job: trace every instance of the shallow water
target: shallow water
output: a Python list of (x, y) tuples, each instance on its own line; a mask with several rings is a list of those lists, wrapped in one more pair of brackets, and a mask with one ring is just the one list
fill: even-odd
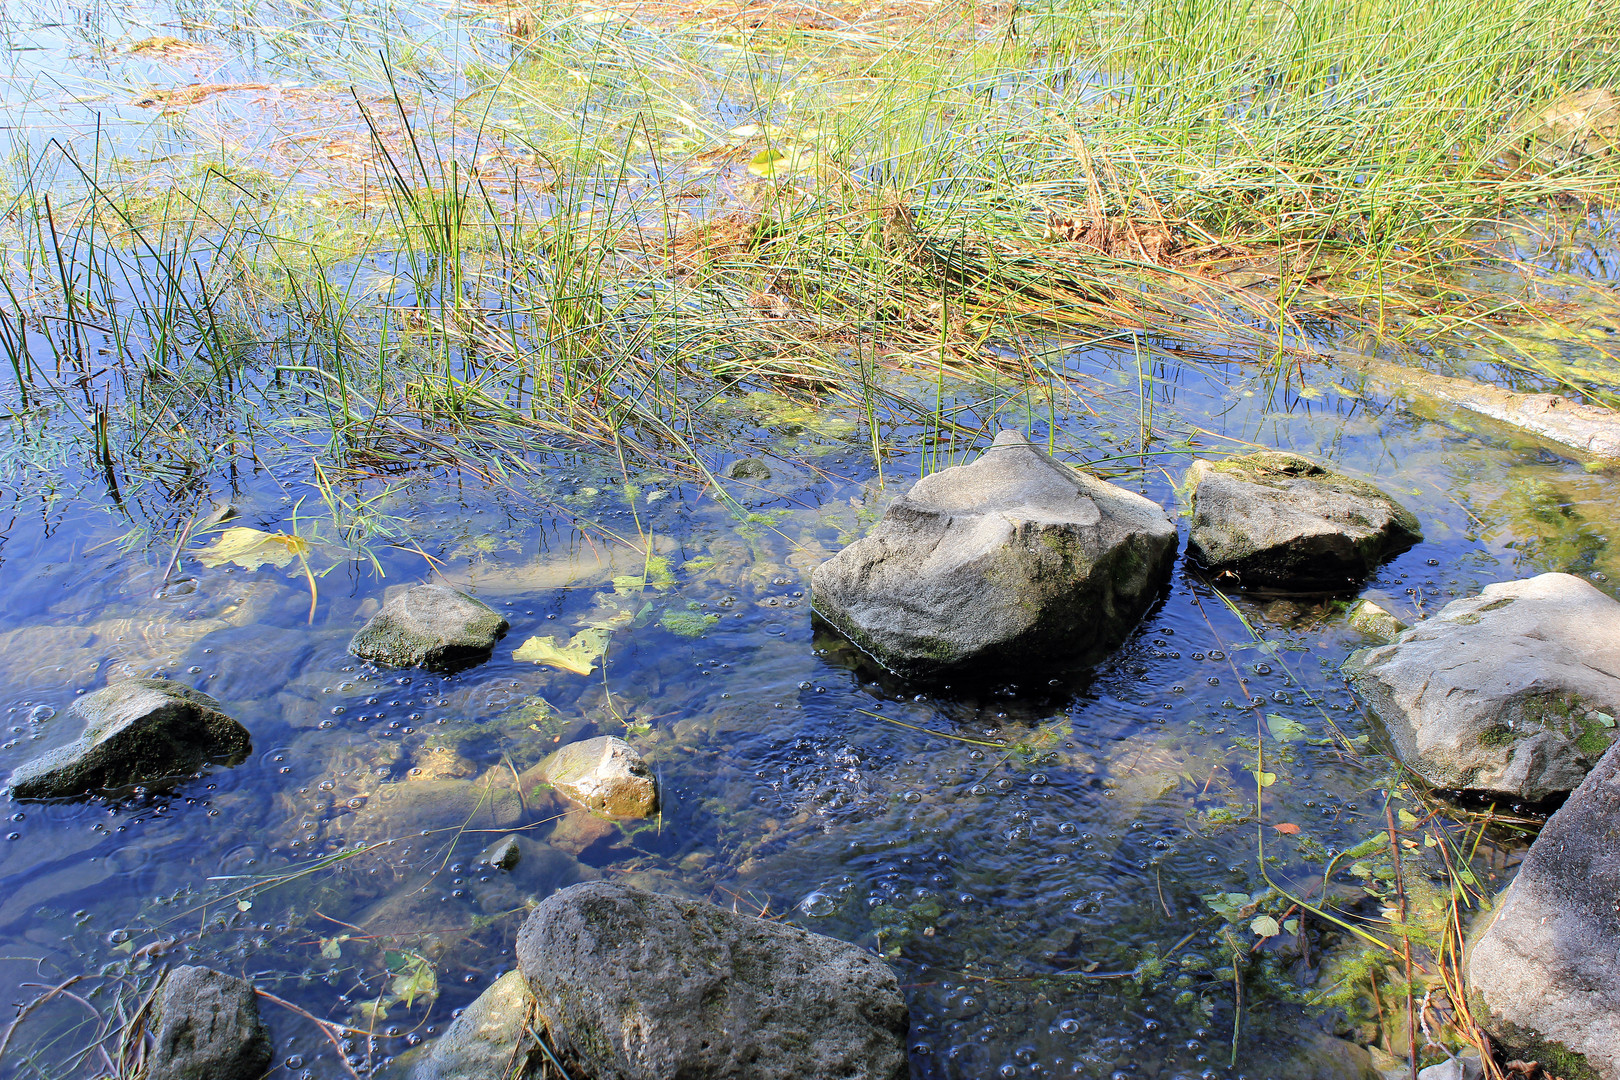
[[(849, 427), (753, 426), (730, 446), (734, 457), (765, 453), (774, 478), (740, 494), (755, 518), (741, 524), (694, 487), (640, 475), (632, 514), (621, 477), (593, 462), (560, 463), (528, 487), (487, 488), (453, 476), (397, 483), (375, 506), (414, 547), (373, 545), (376, 563), (318, 546), (316, 603), (298, 569), (208, 569), (184, 554), (159, 599), (175, 526), (206, 500), (120, 509), (14, 476), (0, 533), (1, 771), (68, 737), (73, 696), (123, 676), (162, 674), (206, 689), (252, 730), (255, 753), (243, 765), (116, 805), (12, 805), (0, 856), (0, 979), (19, 1002), (75, 974), (195, 960), (234, 970), (313, 1014), (379, 1031), (376, 1063), (428, 1035), (507, 967), (525, 903), (571, 882), (601, 875), (781, 917), (884, 953), (897, 968), (912, 1008), (915, 1076), (1269, 1076), (1299, 1021), (1284, 987), (1310, 985), (1325, 943), (1317, 926), (1309, 964), (1287, 933), (1266, 940), (1244, 966), (1245, 1006), (1234, 1053), (1232, 943), (1253, 944), (1252, 918), (1288, 913), (1261, 876), (1256, 835), (1264, 835), (1270, 880), (1296, 893), (1319, 889), (1324, 858), (1383, 830), (1391, 770), (1337, 666), (1367, 639), (1346, 625), (1344, 598), (1220, 597), (1181, 563), (1135, 636), (1091, 672), (1020, 671), (1005, 686), (922, 690), (880, 673), (810, 619), (807, 571), (858, 531), (928, 460), (968, 460), (973, 445), (927, 442), (876, 468)], [(1170, 508), (1189, 454), (1267, 445), (1309, 453), (1383, 485), (1420, 516), (1427, 540), (1380, 569), (1364, 592), (1409, 619), (1492, 582), (1557, 568), (1610, 587), (1608, 477), (1499, 432), (1473, 434), (1332, 389), (1332, 371), (1280, 387), (1239, 366), (1163, 362), (1146, 386), (1153, 436), (1142, 444), (1143, 399), (1134, 358), (1091, 348), (1065, 358), (1100, 388), (1077, 415), (1033, 416), (989, 387), (960, 386), (962, 396), (1062, 448)], [(426, 557), (513, 622), (492, 661), (450, 676), (378, 669), (346, 655), (346, 642), (389, 587), (430, 578)], [(560, 739), (621, 732), (646, 751), (663, 785), (663, 816), (643, 827), (594, 832), (540, 801), (515, 811), (497, 795)], [(287, 469), (211, 476), (206, 489), (239, 507), (235, 524), (286, 530), (309, 479)], [(510, 659), (526, 638), (615, 623), (605, 666), (585, 677)], [(341, 1076), (334, 1051), (300, 1015), (269, 1009), (286, 1075)], [(41, 1074), (54, 1076), (85, 1012), (61, 1001), (22, 1029)], [(515, 829), (536, 842), (512, 875), (480, 873), (473, 860), (492, 839)], [(426, 964), (438, 996), (393, 1002), (372, 1020), (364, 1008)], [(669, 561), (670, 582), (637, 586), (644, 542)], [(272, 886), (323, 855), (393, 841)], [(171, 521), (166, 540), (145, 544), (137, 522)], [(1340, 867), (1329, 888), (1353, 897), (1361, 884)], [(3, 1067), (14, 1076), (36, 1074), (15, 1047)], [(1265, 792), (1256, 829), (1257, 771), (1276, 774)]]
[[(1353, 393), (1354, 374), (1325, 364), (1281, 378), (1245, 362), (1198, 361), (1188, 343), (1118, 339), (1114, 349), (1056, 341), (1038, 358), (1085, 388), (1072, 409), (988, 380), (892, 387), (956, 418), (958, 433), (884, 425), (895, 454), (873, 461), (864, 418), (728, 392), (698, 447), (712, 469), (763, 455), (773, 479), (730, 485), (735, 514), (700, 486), (596, 457), (542, 457), (504, 482), (426, 466), (389, 481), (322, 478), (311, 467), (310, 430), (263, 420), (313, 405), (267, 376), (225, 408), (173, 417), (175, 441), (230, 449), (170, 463), (157, 437), (108, 485), (66, 411), (7, 417), (0, 458), (0, 775), (75, 734), (67, 711), (75, 696), (120, 678), (161, 674), (207, 690), (252, 731), (255, 752), (243, 765), (113, 804), (8, 804), (0, 842), (0, 990), (20, 1004), (75, 976), (94, 976), (30, 1014), (0, 1063), (3, 1076), (68, 1076), (101, 1015), (166, 963), (201, 962), (242, 973), (292, 1007), (267, 1006), (282, 1076), (338, 1077), (409, 1051), (507, 968), (527, 905), (567, 884), (600, 876), (702, 897), (858, 942), (894, 963), (911, 1006), (914, 1076), (1284, 1077), (1324, 960), (1354, 944), (1315, 921), (1260, 940), (1254, 920), (1299, 916), (1287, 892), (1379, 913), (1351, 866), (1326, 862), (1386, 828), (1386, 793), (1413, 810), (1338, 667), (1366, 638), (1347, 624), (1348, 597), (1222, 596), (1180, 562), (1134, 636), (1093, 669), (1010, 672), (1004, 685), (919, 688), (880, 672), (810, 618), (808, 572), (862, 530), (923, 471), (970, 459), (1004, 425), (1179, 512), (1177, 486), (1191, 458), (1270, 446), (1309, 454), (1383, 486), (1419, 515), (1427, 540), (1380, 569), (1362, 593), (1410, 620), (1495, 581), (1563, 569), (1614, 592), (1612, 475), (1496, 425)], [(260, 5), (244, 23), (187, 7), (40, 5), (10, 16), (13, 69), (0, 94), (21, 162), (36, 162), (51, 138), (183, 176), (208, 152), (315, 189), (351, 180), (368, 135), (342, 85), (386, 86), (370, 50), (412, 33), (446, 53), (463, 40), (504, 50), (489, 12), (433, 21), (412, 7)], [(505, 611), (513, 627), (490, 661), (452, 675), (382, 670), (348, 656), (346, 642), (390, 589), (440, 575)], [(622, 733), (657, 769), (664, 812), (646, 826), (602, 829), (540, 796), (518, 804), (511, 779), (566, 739)], [(195, 555), (213, 536), (197, 535), (170, 565), (183, 530), (221, 499), (237, 508), (231, 524), (317, 537), (309, 568), (206, 568)], [(1505, 368), (1491, 343), (1471, 343), (1433, 358), (1500, 379), (1540, 354), (1548, 386), (1564, 371), (1611, 372), (1613, 312), (1595, 307), (1578, 334), (1517, 338), (1520, 363)], [(1608, 281), (1615, 263), (1610, 226), (1598, 215), (1560, 244), (1511, 237), (1503, 256)], [(567, 637), (592, 624), (614, 627), (605, 663), (584, 677), (511, 658), (530, 636)], [(399, 71), (420, 121), (465, 89), (457, 65)], [(266, 83), (175, 112), (135, 104), (145, 91), (191, 83)], [(371, 296), (411, 303), (394, 255), (379, 254), (352, 271)], [(692, 91), (722, 129), (770, 121), (772, 105), (711, 97)], [(513, 830), (530, 841), (512, 874), (480, 871), (477, 853)], [(1493, 831), (1473, 867), (1488, 886), (1514, 856), (1517, 840)], [(208, 48), (159, 58), (128, 51), (135, 42), (176, 33)], [(296, 1010), (377, 1033), (335, 1048)], [(86, 377), (104, 404), (131, 389), (104, 369)]]

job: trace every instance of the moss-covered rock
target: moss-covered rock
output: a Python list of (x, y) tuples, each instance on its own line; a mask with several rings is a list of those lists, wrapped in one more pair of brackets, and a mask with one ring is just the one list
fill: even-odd
[(1385, 728), (1401, 760), (1437, 787), (1491, 792), (1536, 802), (1574, 789), (1613, 742), (1620, 709), (1620, 604), (1576, 576), (1546, 573), (1526, 580), (1489, 585), (1480, 595), (1458, 600), (1403, 633), (1390, 645), (1355, 652), (1345, 664), (1359, 692)]
[(1217, 462), (1194, 461), (1187, 478), (1193, 508), (1188, 554), (1210, 572), (1235, 574), (1243, 585), (1320, 590), (1352, 588), (1385, 558), (1423, 539), (1416, 517), (1378, 488), (1293, 454), (1268, 451)]

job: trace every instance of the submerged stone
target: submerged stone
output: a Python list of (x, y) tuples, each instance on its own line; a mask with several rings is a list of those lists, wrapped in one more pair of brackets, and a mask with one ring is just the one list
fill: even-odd
[(260, 1080), (270, 1068), (272, 1053), (268, 1032), (260, 1017), (254, 987), (244, 980), (201, 966), (181, 966), (169, 971), (155, 1001), (155, 1042), (145, 1076), (147, 1080)]
[(612, 736), (601, 736), (564, 746), (550, 755), (520, 780), (520, 787), (526, 789), (538, 783), (548, 784), (564, 796), (605, 817), (623, 819), (651, 817), (659, 808), (656, 781), (641, 754), (623, 740)]
[(955, 666), (1001, 667), (1004, 673), (1052, 659), (1083, 660), (1123, 640), (1161, 590), (1176, 546), (1176, 531), (1161, 507), (1141, 496), (1060, 463), (1031, 445), (1020, 432), (1008, 430), (975, 462), (927, 475), (891, 504), (872, 531), (817, 568), (812, 575), (813, 611), (885, 667), (904, 675), (931, 675)]
[(517, 955), (549, 1037), (571, 1075), (601, 1080), (781, 1080), (897, 1080), (910, 1074), (905, 1042), (910, 1020), (894, 972), (882, 961), (853, 945), (784, 924), (726, 910), (711, 903), (651, 893), (615, 883), (595, 882), (564, 889), (540, 903), (517, 936)]
[(1544, 1069), (1564, 1080), (1620, 1080), (1620, 890), (1620, 750), (1610, 750), (1542, 829), (1512, 881), (1474, 935), (1465, 957), (1473, 1016), (1514, 1057), (1541, 1062)]
[(1187, 474), (1193, 508), (1188, 554), (1211, 572), (1235, 574), (1242, 585), (1335, 590), (1353, 587), (1383, 560), (1423, 539), (1416, 517), (1379, 489), (1293, 454), (1267, 451), (1217, 462), (1195, 461)]
[(75, 700), (68, 715), (84, 723), (82, 736), (19, 767), (7, 783), (15, 799), (69, 798), (188, 777), (207, 764), (237, 765), (252, 751), (248, 729), (226, 714), (217, 700), (181, 683), (159, 679), (138, 679), (114, 684)]
[(484, 661), (510, 626), (506, 619), (487, 605), (443, 584), (428, 584), (412, 587), (391, 598), (352, 639), (348, 650), (356, 656), (397, 667), (455, 668)]
[(515, 969), (502, 976), (461, 1012), (405, 1073), (407, 1080), (494, 1080), (499, 1077), (521, 1080), (540, 1075), (538, 1042), (525, 1030), (534, 1000), (523, 974)]
[(1392, 613), (1372, 601), (1363, 599), (1356, 603), (1351, 609), (1349, 616), (1349, 624), (1354, 628), (1367, 636), (1387, 642), (1391, 642), (1403, 631), (1409, 627)]
[(1577, 577), (1556, 573), (1487, 586), (1480, 595), (1450, 602), (1436, 615), (1401, 633), (1392, 644), (1355, 652), (1345, 665), (1363, 699), (1385, 727), (1400, 759), (1437, 787), (1484, 791), (1536, 802), (1575, 789), (1615, 738), (1620, 706), (1620, 604)]
[(1556, 166), (1590, 157), (1606, 157), (1620, 147), (1620, 101), (1611, 90), (1598, 86), (1566, 95), (1532, 114), (1525, 123), (1527, 141), (1532, 156), (1546, 164)]

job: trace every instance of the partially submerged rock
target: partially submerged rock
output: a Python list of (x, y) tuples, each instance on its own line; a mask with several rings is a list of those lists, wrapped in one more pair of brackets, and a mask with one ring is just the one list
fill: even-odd
[(509, 1077), (524, 1078), (538, 1074), (539, 1043), (525, 1030), (534, 1000), (522, 973), (514, 969), (499, 978), (467, 1007), (406, 1073), (407, 1080), (492, 1080)]
[(188, 777), (207, 764), (237, 765), (252, 751), (248, 729), (222, 711), (220, 702), (181, 683), (159, 679), (138, 679), (114, 684), (75, 700), (68, 715), (84, 723), (80, 738), (20, 766), (12, 774), (8, 785), (15, 799), (71, 798)]
[(1160, 592), (1176, 546), (1176, 530), (1160, 507), (1143, 497), (1062, 464), (1028, 443), (1019, 431), (1002, 431), (978, 461), (927, 475), (891, 504), (874, 530), (813, 571), (812, 598), (814, 612), (883, 665), (903, 675), (930, 675), (958, 665), (1020, 667), (1049, 658), (1083, 659), (1123, 639)]
[(1620, 1080), (1620, 840), (1620, 751), (1610, 750), (1541, 831), (1512, 882), (1496, 901), (1493, 913), (1476, 932), (1465, 957), (1473, 1016), (1513, 1057), (1539, 1061), (1545, 1070), (1565, 1080)]
[(350, 641), (349, 651), (359, 657), (398, 667), (456, 668), (487, 659), (496, 643), (510, 627), (508, 621), (486, 604), (440, 583), (414, 586), (391, 598)]
[(1195, 460), (1187, 476), (1193, 505), (1188, 554), (1212, 572), (1236, 574), (1242, 585), (1334, 590), (1352, 588), (1386, 558), (1423, 539), (1416, 517), (1374, 486), (1290, 453), (1266, 451), (1217, 462)]
[(537, 783), (547, 784), (566, 797), (605, 817), (617, 819), (647, 818), (658, 811), (658, 795), (656, 782), (642, 755), (623, 740), (612, 736), (601, 736), (563, 746), (521, 777), (520, 786), (525, 790)]
[(270, 1068), (272, 1053), (268, 1032), (260, 1018), (254, 987), (244, 980), (201, 966), (180, 966), (169, 971), (156, 998), (154, 1022), (155, 1042), (145, 1075), (146, 1080), (260, 1080)]
[(1362, 369), (1384, 391), (1403, 396), (1432, 399), (1526, 431), (1588, 457), (1610, 461), (1620, 460), (1620, 413), (1601, 405), (1581, 404), (1554, 393), (1531, 394), (1510, 391), (1468, 379), (1445, 376), (1368, 357), (1339, 356), (1344, 362)]
[(1577, 577), (1557, 573), (1487, 586), (1480, 595), (1454, 601), (1386, 646), (1355, 652), (1345, 664), (1359, 692), (1385, 727), (1401, 760), (1435, 786), (1489, 792), (1535, 801), (1575, 789), (1615, 738), (1615, 717), (1620, 715), (1620, 604)]
[(1609, 89), (1600, 87), (1568, 94), (1532, 114), (1522, 123), (1528, 150), (1533, 157), (1551, 166), (1557, 166), (1590, 157), (1606, 157), (1620, 147), (1620, 101)]
[(787, 925), (732, 912), (709, 903), (656, 894), (606, 881), (565, 888), (539, 904), (517, 936), (518, 958), (550, 1040), (571, 1073), (599, 1080), (779, 1080), (897, 1080), (909, 1074), (905, 1042), (910, 1021), (893, 972), (879, 959), (852, 945)]
[(1349, 622), (1351, 626), (1365, 635), (1387, 642), (1393, 641), (1400, 633), (1408, 628), (1408, 624), (1404, 623), (1391, 612), (1371, 601), (1363, 599), (1357, 602), (1351, 609), (1349, 615)]

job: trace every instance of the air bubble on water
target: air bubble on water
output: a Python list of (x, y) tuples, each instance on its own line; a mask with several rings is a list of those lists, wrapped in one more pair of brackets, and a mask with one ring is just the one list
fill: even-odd
[(52, 706), (42, 704), (34, 707), (29, 713), (28, 717), (31, 722), (40, 723), (47, 721), (56, 715), (56, 711)]

